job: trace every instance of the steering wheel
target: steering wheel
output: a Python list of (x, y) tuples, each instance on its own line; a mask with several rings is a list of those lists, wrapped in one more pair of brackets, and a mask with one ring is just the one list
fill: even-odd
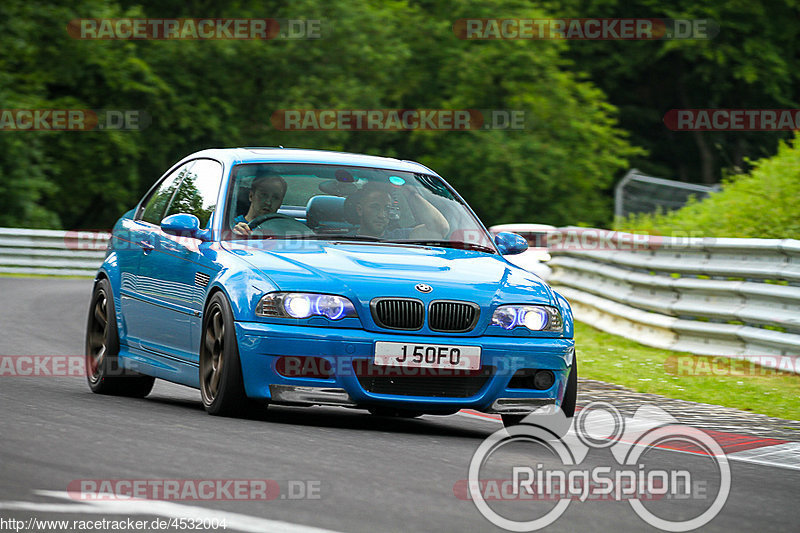
[(248, 223), (249, 227), (254, 230), (265, 222), (271, 220), (280, 220), (285, 221), (282, 228), (280, 223), (277, 227), (271, 230), (276, 231), (278, 235), (294, 235), (307, 236), (316, 234), (308, 226), (301, 222), (290, 216), (278, 213), (269, 213), (255, 218)]
[(267, 213), (269, 214), (262, 215), (255, 218), (248, 223), (251, 230), (253, 230), (266, 221), (271, 219), (280, 218), (290, 218), (294, 220), (293, 218), (279, 213)]

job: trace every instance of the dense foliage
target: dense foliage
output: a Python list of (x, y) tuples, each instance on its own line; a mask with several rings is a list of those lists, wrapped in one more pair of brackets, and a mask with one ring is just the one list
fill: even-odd
[(671, 132), (661, 121), (670, 109), (800, 109), (800, 70), (796, 67), (800, 47), (800, 0), (714, 0), (699, 2), (692, 0), (552, 0), (553, 12), (562, 17), (649, 17), (689, 20), (712, 20), (720, 31), (710, 39), (685, 39), (642, 41), (571, 41), (568, 56), (608, 95), (610, 102), (618, 107), (621, 126), (632, 134), (630, 139), (647, 150), (647, 155), (631, 159), (631, 165), (650, 175), (699, 183), (718, 183), (725, 172), (748, 171), (748, 161), (774, 154), (780, 140), (791, 137), (791, 132)]
[(733, 175), (725, 180), (721, 191), (700, 202), (692, 202), (684, 208), (674, 212), (634, 216), (617, 224), (618, 229), (661, 235), (767, 238), (789, 238), (800, 239), (800, 151), (800, 135), (796, 135), (793, 142), (782, 143), (776, 156), (754, 162), (752, 172), (748, 175)]
[[(761, 8), (756, 3), (715, 1), (705, 9), (683, 0), (666, 9), (654, 0), (557, 0), (542, 3), (516, 0), (445, 2), (418, 0), (322, 0), (209, 2), (205, 0), (144, 0), (120, 2), (97, 0), (6, 0), (0, 4), (0, 109), (103, 109), (144, 111), (153, 121), (142, 131), (40, 132), (0, 132), (0, 226), (90, 228), (107, 228), (175, 161), (193, 151), (208, 147), (277, 145), (351, 151), (413, 159), (428, 164), (454, 184), (487, 223), (523, 221), (563, 224), (608, 225), (611, 221), (611, 186), (632, 164), (659, 175), (698, 181), (707, 174), (707, 161), (698, 155), (713, 146), (711, 175), (747, 156), (758, 157), (775, 151), (776, 134), (750, 134), (723, 138), (669, 133), (660, 120), (670, 107), (757, 106), (790, 107), (799, 82), (794, 68), (797, 2), (780, 0)], [(463, 40), (455, 36), (452, 23), (459, 18), (492, 17), (538, 18), (574, 16), (708, 16), (719, 19), (724, 31), (713, 41), (603, 42)], [(328, 37), (321, 40), (83, 40), (71, 38), (66, 29), (70, 19), (93, 17), (237, 17), (319, 19), (327, 21)], [(342, 131), (279, 132), (269, 121), (273, 112), (284, 109), (383, 109), (524, 109), (527, 126), (525, 130), (376, 132)], [(669, 100), (673, 94), (685, 94), (685, 100)]]

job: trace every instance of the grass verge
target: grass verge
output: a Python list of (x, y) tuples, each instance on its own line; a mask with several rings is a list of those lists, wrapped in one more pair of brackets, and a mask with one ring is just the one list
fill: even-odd
[(627, 387), (638, 392), (653, 393), (673, 398), (726, 406), (785, 419), (800, 421), (800, 375), (753, 366), (743, 361), (711, 356), (701, 356), (649, 347), (629, 339), (603, 332), (583, 323), (575, 322), (575, 335), (580, 377), (605, 381)]
[(47, 274), (21, 273), (0, 273), (0, 278), (41, 278), (64, 279), (82, 279), (89, 280), (94, 279), (90, 276), (65, 275)]

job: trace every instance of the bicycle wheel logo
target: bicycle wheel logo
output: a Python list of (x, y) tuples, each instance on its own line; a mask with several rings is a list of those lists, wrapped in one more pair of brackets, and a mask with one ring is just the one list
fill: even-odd
[[(692, 531), (710, 522), (722, 509), (730, 493), (731, 475), (727, 458), (719, 443), (703, 431), (679, 424), (670, 414), (654, 405), (641, 406), (632, 417), (626, 418), (613, 406), (604, 402), (595, 402), (588, 405), (574, 417), (572, 431), (559, 440), (559, 428), (567, 427), (568, 421), (561, 410), (554, 414), (535, 413), (525, 418), (525, 423), (495, 432), (481, 443), (470, 462), (467, 484), (469, 496), (480, 513), (493, 524), (509, 531), (520, 532), (536, 531), (552, 524), (565, 513), (571, 502), (591, 500), (627, 501), (635, 513), (646, 523), (666, 531), (677, 532)], [(674, 498), (688, 498), (699, 482), (681, 460), (669, 468), (648, 468), (646, 452), (661, 447), (691, 451), (696, 457), (713, 462), (714, 494), (703, 494), (703, 510), (688, 518), (663, 516), (645, 504), (650, 501), (670, 501)], [(513, 465), (509, 479), (503, 479), (502, 497), (488, 497), (486, 491), (488, 481), (482, 477), (482, 471), (492, 459), (505, 449), (516, 461), (521, 455), (510, 450), (521, 445), (535, 445), (545, 454), (537, 453), (533, 463)], [(499, 499), (555, 502), (542, 516), (524, 520), (505, 514), (491, 505), (490, 501)], [(583, 464), (592, 449), (609, 449), (613, 459), (614, 465), (590, 466)], [(701, 477), (706, 476), (709, 469), (704, 468)], [(508, 461), (501, 461), (506, 469)]]

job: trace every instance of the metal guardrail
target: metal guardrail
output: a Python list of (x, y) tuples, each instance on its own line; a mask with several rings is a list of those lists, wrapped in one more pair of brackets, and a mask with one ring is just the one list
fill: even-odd
[(94, 276), (105, 256), (106, 245), (111, 233), (50, 230), (40, 230), (13, 228), (0, 228), (0, 273), (72, 276)]
[(577, 318), (603, 330), (630, 338), (651, 346), (700, 354), (733, 357), (779, 356), (770, 360), (797, 372), (800, 352), (800, 240), (782, 239), (680, 238), (635, 235), (596, 229), (568, 227), (560, 229), (549, 238), (551, 259), (548, 264), (554, 271), (549, 280), (572, 304)]
[(668, 211), (678, 209), (684, 206), (693, 195), (698, 201), (708, 196), (711, 192), (721, 190), (719, 185), (710, 186), (660, 178), (645, 175), (636, 169), (631, 169), (615, 187), (615, 216), (624, 218), (634, 213), (650, 213), (660, 209)]
[[(800, 241), (787, 239), (673, 238), (640, 236), (597, 229), (569, 227), (559, 229), (548, 238), (552, 275), (549, 280), (572, 304), (577, 318), (606, 331), (627, 337), (652, 346), (700, 354), (750, 358), (763, 355), (785, 356), (793, 359), (793, 368), (799, 371), (800, 339)], [(0, 228), (0, 273), (82, 276), (94, 276), (104, 257), (109, 233)]]

